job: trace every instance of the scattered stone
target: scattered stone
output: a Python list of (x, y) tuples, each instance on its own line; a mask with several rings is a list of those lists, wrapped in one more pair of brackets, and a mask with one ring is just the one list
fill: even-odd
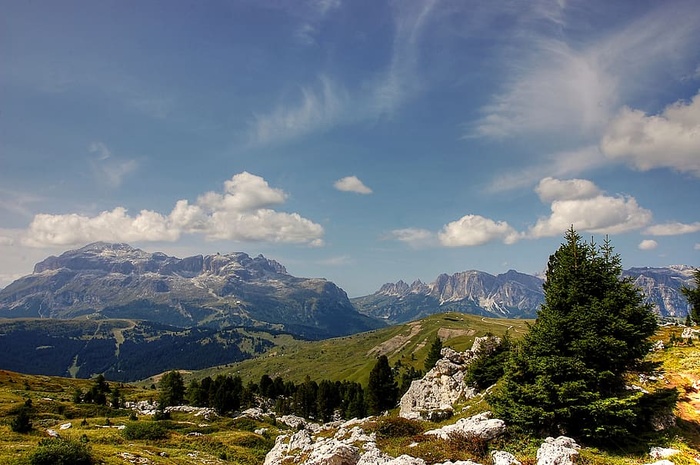
[(261, 428), (254, 430), (254, 433), (259, 435), (263, 435), (269, 431), (269, 429), (267, 428)]
[(498, 419), (491, 419), (491, 412), (485, 412), (468, 418), (459, 419), (455, 424), (445, 426), (441, 428), (425, 432), (426, 435), (434, 435), (442, 439), (448, 439), (450, 434), (456, 432), (475, 435), (481, 438), (488, 440), (494, 439), (504, 433), (506, 428), (504, 420)]
[(504, 451), (492, 451), (491, 455), (492, 459), (493, 465), (521, 465), (521, 462), (516, 459), (514, 455)]
[(72, 423), (68, 422), (70, 423), (63, 424), (59, 426), (59, 429), (62, 430), (66, 430), (72, 428)]
[(130, 463), (135, 464), (147, 464), (151, 463), (149, 459), (144, 457), (137, 456), (127, 452), (121, 452), (123, 453), (118, 453), (117, 455)]
[(652, 447), (650, 450), (650, 457), (653, 459), (664, 459), (680, 453), (680, 450), (672, 448)]
[(55, 438), (59, 438), (60, 436), (58, 432), (56, 430), (52, 429), (46, 429), (46, 434), (50, 437)]
[(674, 465), (674, 463), (672, 461), (664, 459), (665, 460), (660, 460), (652, 463), (644, 464), (647, 465)]
[(559, 436), (558, 438), (548, 437), (539, 449), (537, 453), (537, 465), (571, 465), (575, 464), (576, 459), (579, 454), (577, 450), (581, 448), (574, 440), (565, 436)]

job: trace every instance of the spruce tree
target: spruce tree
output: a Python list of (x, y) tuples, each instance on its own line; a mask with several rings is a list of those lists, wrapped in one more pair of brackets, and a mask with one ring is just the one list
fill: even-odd
[(685, 296), (690, 306), (690, 311), (689, 315), (696, 324), (700, 324), (700, 268), (694, 270), (693, 276), (695, 288), (683, 287), (682, 286), (681, 291)]
[(181, 374), (177, 371), (171, 371), (162, 376), (159, 385), (160, 394), (159, 397), (159, 407), (162, 408), (169, 406), (181, 405), (184, 401), (185, 389), (184, 381)]
[(631, 371), (642, 370), (642, 360), (650, 347), (649, 337), (657, 330), (656, 317), (640, 292), (629, 279), (621, 279), (621, 262), (607, 239), (602, 246), (585, 242), (571, 227), (560, 248), (550, 257), (544, 286), (545, 300), (529, 332), (511, 354), (506, 366), (504, 376), (498, 388), (490, 397), (490, 403), (496, 414), (510, 424), (532, 433), (547, 435), (563, 434), (595, 441), (615, 440), (640, 431), (647, 425), (652, 409), (674, 402), (674, 393), (648, 394), (626, 389), (626, 377)]
[(441, 353), (443, 345), (441, 339), (437, 335), (430, 348), (426, 359), (424, 365), (426, 372), (431, 370), (435, 365), (442, 357)]
[(370, 373), (365, 397), (368, 413), (372, 415), (377, 415), (384, 411), (395, 407), (398, 399), (398, 386), (395, 380), (386, 355), (381, 355)]

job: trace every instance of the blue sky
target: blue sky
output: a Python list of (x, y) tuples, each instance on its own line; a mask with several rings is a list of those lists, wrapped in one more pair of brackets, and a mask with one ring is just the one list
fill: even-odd
[(192, 254), (241, 251), (277, 259), (294, 275), (329, 278), (353, 296), (369, 294), (385, 282), (423, 280), (464, 270), (542, 272), (569, 225), (599, 241), (608, 233), (625, 266), (700, 265), (700, 4), (695, 1), (376, 1), (310, 0), (280, 1), (0, 1), (0, 279), (0, 287), (31, 271), (35, 261), (99, 240), (121, 242), (182, 257)]

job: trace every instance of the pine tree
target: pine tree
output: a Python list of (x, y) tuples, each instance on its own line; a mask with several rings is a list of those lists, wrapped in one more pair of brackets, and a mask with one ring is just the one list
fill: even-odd
[(426, 359), (424, 365), (426, 372), (431, 370), (437, 362), (442, 357), (441, 352), (443, 346), (440, 338), (437, 335), (430, 348)]
[(695, 288), (682, 287), (681, 291), (685, 296), (690, 306), (690, 316), (696, 324), (700, 324), (700, 268), (697, 269), (696, 268), (693, 275)]
[(159, 398), (159, 407), (162, 408), (169, 406), (181, 405), (184, 401), (185, 389), (184, 381), (181, 374), (177, 371), (170, 371), (162, 377), (159, 383), (159, 389), (160, 393)]
[(657, 328), (657, 321), (649, 305), (644, 304), (642, 293), (627, 279), (621, 279), (621, 262), (607, 239), (602, 246), (584, 242), (572, 228), (567, 233), (565, 243), (550, 257), (544, 286), (545, 300), (530, 331), (511, 353), (500, 386), (490, 397), (490, 403), (496, 414), (510, 424), (530, 432), (552, 435), (563, 434), (598, 441), (613, 440), (641, 431), (652, 414), (650, 408), (665, 406), (674, 402), (674, 393), (646, 394), (625, 389), (625, 377), (631, 370), (641, 370), (641, 361), (650, 348), (649, 338)]
[(394, 408), (398, 400), (398, 386), (394, 379), (393, 374), (386, 355), (383, 355), (378, 358), (377, 362), (371, 371), (365, 397), (367, 404), (368, 413), (372, 415), (377, 415), (386, 410)]

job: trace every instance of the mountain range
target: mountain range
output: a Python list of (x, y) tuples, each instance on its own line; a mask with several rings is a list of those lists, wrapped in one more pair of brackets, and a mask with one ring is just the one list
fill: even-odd
[(244, 253), (193, 256), (181, 259), (157, 252), (149, 253), (125, 244), (113, 244), (98, 242), (48, 258), (36, 264), (32, 274), (18, 279), (0, 291), (0, 317), (56, 318), (60, 319), (79, 318), (103, 319), (112, 318), (144, 320), (181, 327), (203, 327), (220, 328), (235, 326), (255, 327), (289, 332), (306, 338), (315, 339), (352, 334), (380, 327), (383, 323), (356, 311), (343, 290), (325, 279), (298, 278), (290, 275), (282, 265), (261, 255), (253, 258)]
[[(417, 280), (410, 285), (402, 281), (385, 284), (373, 294), (352, 299), (352, 302), (359, 311), (369, 316), (381, 319), (391, 324), (401, 323), (424, 317), (431, 314), (452, 311), (495, 317), (516, 318), (534, 318), (544, 299), (543, 285), (544, 281), (541, 277), (525, 274), (512, 270), (495, 276), (481, 271), (471, 270), (448, 275), (442, 273), (430, 285)], [(689, 306), (680, 289), (684, 286), (692, 286), (693, 267), (680, 265), (658, 268), (631, 268), (623, 272), (623, 277), (629, 277), (643, 292), (646, 300), (659, 316), (683, 318), (688, 314)]]
[[(99, 242), (49, 258), (36, 264), (32, 274), (19, 279), (0, 291), (0, 317), (60, 318), (114, 318), (144, 320), (180, 327), (201, 327), (220, 328), (239, 326), (285, 331), (305, 338), (316, 339), (347, 335), (420, 318), (431, 314), (452, 311), (493, 317), (534, 318), (544, 299), (542, 278), (512, 270), (496, 275), (475, 270), (440, 275), (429, 285), (420, 281), (388, 283), (371, 295), (349, 299), (346, 293), (333, 283), (321, 278), (301, 278), (290, 275), (282, 264), (259, 255), (253, 258), (243, 252), (178, 258), (158, 252), (149, 253), (125, 244), (112, 244)], [(682, 286), (692, 286), (693, 267), (678, 265), (658, 268), (631, 268), (622, 273), (640, 287), (659, 316), (684, 318), (690, 308), (680, 290)]]

